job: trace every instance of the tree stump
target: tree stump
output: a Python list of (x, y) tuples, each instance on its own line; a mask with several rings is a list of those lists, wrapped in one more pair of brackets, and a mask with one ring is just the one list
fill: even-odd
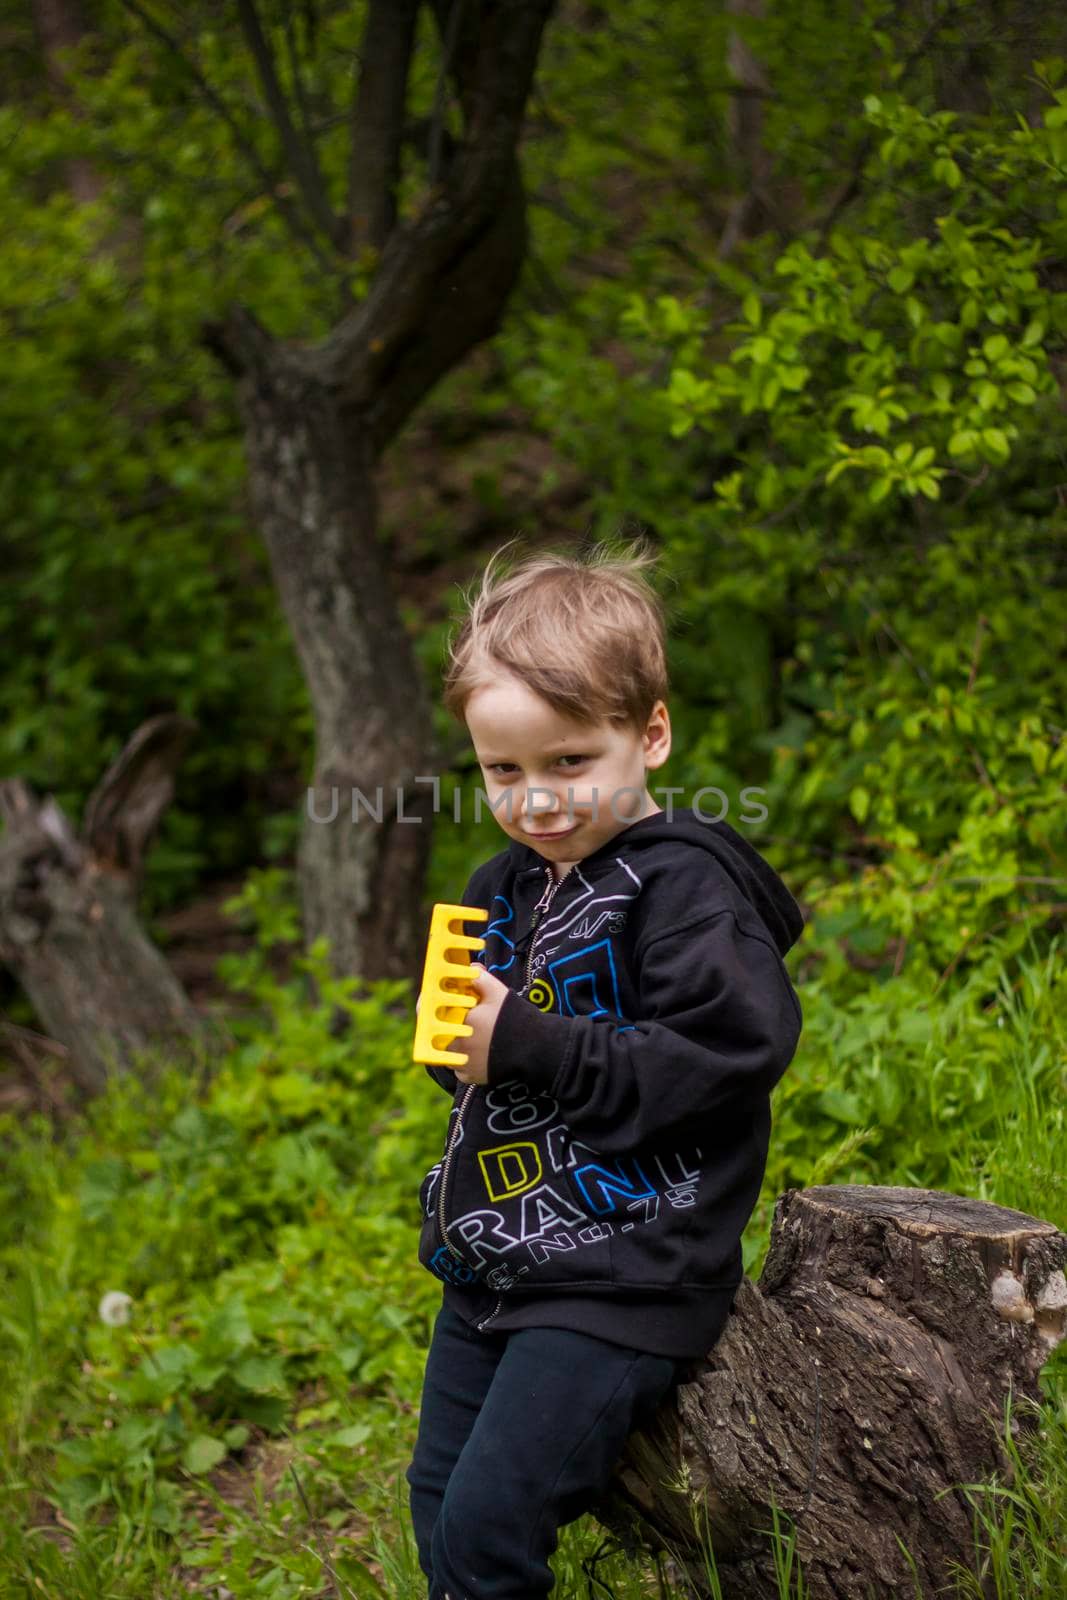
[(22, 779), (0, 782), (0, 816), (7, 826), (0, 841), (0, 956), (28, 993), (47, 1035), (66, 1050), (71, 1076), (87, 1093), (102, 1089), (109, 1071), (131, 1068), (139, 1052), (151, 1047), (209, 1043), (209, 1030), (138, 920), (136, 906), (145, 850), (173, 793), (173, 775), (192, 727), (187, 719), (163, 714), (139, 728), (91, 794), (79, 835), (50, 794), (40, 801)]
[(671, 1551), (699, 1593), (709, 1593), (695, 1521), (709, 1531), (725, 1600), (778, 1600), (773, 1544), (772, 1496), (783, 1535), (794, 1534), (810, 1600), (878, 1600), (892, 1596), (932, 1595), (952, 1580), (954, 1563), (975, 1571), (974, 1508), (958, 1485), (1012, 1475), (1003, 1443), (1006, 1399), (1012, 1398), (1011, 1432), (1031, 1431), (1040, 1423), (1040, 1370), (1065, 1333), (1067, 1237), (1047, 1222), (1012, 1210), (938, 1191), (842, 1185), (787, 1191), (777, 1200), (768, 1255), (758, 1285), (743, 1279), (725, 1333), (644, 1433), (633, 1434), (598, 1518), (625, 1540)]

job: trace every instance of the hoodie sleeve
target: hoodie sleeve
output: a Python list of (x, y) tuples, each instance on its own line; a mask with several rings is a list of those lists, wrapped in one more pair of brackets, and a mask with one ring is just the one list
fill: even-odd
[(778, 951), (767, 935), (741, 928), (732, 909), (724, 908), (650, 939), (641, 950), (637, 968), (642, 1020), (627, 1024), (605, 1015), (566, 1016), (542, 1010), (513, 991), (504, 1000), (489, 1044), (488, 1086), (515, 1079), (553, 1095), (570, 1130), (603, 1153), (621, 1153), (692, 1119), (768, 1095), (794, 1056), (801, 1028), (800, 1004)]
[[(455, 1074), (450, 1068), (425, 1064), (426, 1073), (452, 1098), (458, 1083)], [(456, 904), (489, 909), (484, 904), (484, 897), (479, 891), (476, 881), (486, 865), (484, 862), (474, 873)], [(466, 928), (466, 932), (478, 932), (480, 924)], [(477, 955), (472, 953), (472, 959), (477, 960)]]

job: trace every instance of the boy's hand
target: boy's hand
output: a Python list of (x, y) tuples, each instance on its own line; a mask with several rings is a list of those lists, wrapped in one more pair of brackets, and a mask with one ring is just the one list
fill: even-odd
[(491, 1036), (504, 999), (509, 992), (507, 986), (493, 974), (485, 970), (480, 963), (472, 963), (471, 982), (479, 997), (478, 1003), (468, 1011), (466, 1021), (473, 1030), (471, 1037), (456, 1039), (452, 1048), (463, 1051), (469, 1057), (465, 1066), (452, 1069), (458, 1081), (467, 1084), (485, 1084), (487, 1080), (487, 1063)]

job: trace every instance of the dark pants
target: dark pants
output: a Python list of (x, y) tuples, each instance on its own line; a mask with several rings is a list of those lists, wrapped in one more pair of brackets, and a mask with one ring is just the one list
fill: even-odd
[(554, 1580), (547, 1558), (556, 1550), (558, 1528), (582, 1515), (606, 1487), (629, 1432), (648, 1424), (662, 1399), (690, 1365), (567, 1330), (546, 1328), (480, 1334), (442, 1303), (428, 1353), (417, 1442), (406, 1476), (420, 1565), (429, 1582), (429, 1600), (532, 1600), (550, 1593)]

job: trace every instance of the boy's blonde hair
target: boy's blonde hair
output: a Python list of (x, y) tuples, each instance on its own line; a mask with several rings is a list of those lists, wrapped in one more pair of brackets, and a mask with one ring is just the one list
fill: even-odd
[(495, 681), (503, 670), (512, 674), (564, 716), (580, 722), (606, 721), (643, 731), (655, 704), (668, 695), (664, 605), (644, 572), (656, 564), (657, 553), (642, 536), (617, 548), (602, 540), (584, 556), (550, 552), (526, 556), (506, 575), (497, 570), (510, 541), (490, 557), (475, 596), (463, 595), (468, 610), (456, 637), (450, 637), (442, 700), (448, 712), (464, 723), (466, 703), (475, 689)]

